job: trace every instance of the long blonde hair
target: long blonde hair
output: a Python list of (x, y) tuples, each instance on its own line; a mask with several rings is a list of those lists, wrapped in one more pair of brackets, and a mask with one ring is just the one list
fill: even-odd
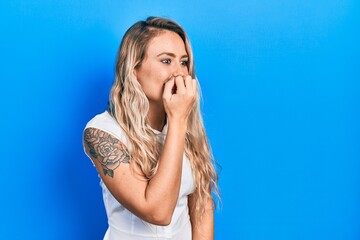
[[(184, 42), (189, 59), (188, 70), (190, 75), (195, 79), (194, 61), (191, 47), (185, 32), (178, 24), (171, 20), (163, 18), (153, 17), (149, 17), (144, 21), (140, 21), (136, 23), (128, 29), (123, 38), (117, 56), (115, 80), (111, 89), (109, 107), (110, 112), (126, 134), (131, 145), (130, 154), (131, 159), (141, 170), (147, 179), (151, 179), (156, 173), (160, 151), (156, 136), (148, 124), (147, 120), (147, 116), (149, 109), (149, 102), (134, 74), (134, 69), (142, 63), (146, 53), (147, 45), (151, 39), (160, 34), (165, 30), (173, 31), (179, 35)], [(195, 187), (194, 195), (195, 203), (195, 210), (202, 214), (205, 210), (205, 204), (208, 198), (212, 198), (210, 190), (218, 196), (217, 179), (217, 174), (213, 164), (214, 162), (209, 143), (207, 138), (200, 111), (200, 85), (198, 89), (197, 99), (189, 116), (186, 134), (185, 145), (185, 153), (191, 163)]]

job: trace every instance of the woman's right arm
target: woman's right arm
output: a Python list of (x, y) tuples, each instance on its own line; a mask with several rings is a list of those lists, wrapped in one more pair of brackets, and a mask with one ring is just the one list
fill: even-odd
[[(163, 98), (168, 120), (168, 131), (160, 157), (157, 171), (151, 180), (146, 181), (133, 174), (131, 167), (136, 168), (135, 164), (132, 164), (125, 146), (117, 139), (109, 134), (94, 128), (89, 128), (85, 130), (84, 139), (85, 148), (89, 156), (93, 161), (104, 183), (115, 198), (125, 207), (140, 218), (148, 222), (158, 225), (166, 225), (170, 224), (171, 218), (177, 202), (181, 180), (182, 161), (185, 143), (185, 136), (188, 116), (190, 112), (196, 96), (196, 82), (189, 76), (185, 78), (185, 85), (182, 77), (178, 77), (167, 82), (165, 86)], [(175, 83), (177, 87), (177, 91), (173, 95), (172, 90)]]

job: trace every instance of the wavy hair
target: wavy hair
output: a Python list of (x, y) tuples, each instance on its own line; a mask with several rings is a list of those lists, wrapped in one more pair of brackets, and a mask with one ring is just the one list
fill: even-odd
[[(136, 23), (128, 29), (123, 38), (118, 53), (116, 63), (115, 80), (110, 92), (109, 110), (111, 114), (116, 120), (127, 136), (128, 141), (131, 145), (129, 151), (132, 160), (141, 170), (147, 179), (151, 179), (156, 172), (158, 164), (158, 159), (160, 155), (160, 148), (155, 134), (151, 129), (147, 121), (147, 116), (149, 109), (149, 102), (133, 71), (141, 64), (145, 56), (148, 43), (152, 39), (166, 30), (174, 32), (178, 34), (184, 42), (187, 53), (189, 57), (188, 71), (192, 78), (196, 78), (195, 74), (192, 50), (187, 36), (184, 30), (176, 23), (169, 19), (154, 17), (149, 17), (144, 21), (140, 21)], [(195, 202), (193, 210), (200, 212), (200, 217), (205, 211), (205, 203), (208, 198), (212, 198), (211, 191), (219, 197), (217, 183), (217, 175), (214, 165), (214, 161), (206, 134), (200, 110), (200, 86), (198, 86), (197, 98), (189, 116), (186, 134), (185, 145), (185, 153), (191, 163), (195, 186), (194, 195)]]

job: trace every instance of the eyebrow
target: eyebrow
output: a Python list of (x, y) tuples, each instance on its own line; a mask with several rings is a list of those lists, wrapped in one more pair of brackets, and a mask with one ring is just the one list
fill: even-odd
[[(164, 52), (157, 55), (157, 57), (158, 57), (162, 55), (167, 55), (173, 57), (174, 58), (177, 56), (173, 53), (168, 52)], [(180, 59), (187, 58), (188, 58), (188, 56), (186, 53), (184, 56), (183, 54), (180, 58)]]

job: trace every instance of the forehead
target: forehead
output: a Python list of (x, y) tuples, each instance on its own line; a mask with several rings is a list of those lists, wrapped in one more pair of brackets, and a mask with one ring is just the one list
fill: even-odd
[(165, 30), (164, 30), (157, 35), (149, 41), (147, 48), (147, 55), (151, 56), (153, 55), (157, 55), (163, 52), (174, 53), (174, 54), (180, 56), (185, 55), (188, 53), (186, 51), (184, 42), (180, 36), (176, 33), (171, 31)]

